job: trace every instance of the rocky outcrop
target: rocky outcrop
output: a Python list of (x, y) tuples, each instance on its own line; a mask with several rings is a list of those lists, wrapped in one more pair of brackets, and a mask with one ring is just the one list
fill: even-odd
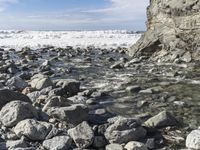
[(148, 17), (147, 26), (147, 30), (137, 43), (131, 47), (130, 51), (130, 55), (136, 57), (145, 56), (150, 59), (156, 61), (168, 62), (172, 62), (178, 59), (179, 61), (189, 62), (193, 60), (200, 60), (200, 39), (199, 35), (200, 31), (200, 1), (198, 0), (150, 0), (150, 5), (147, 9), (147, 19)]

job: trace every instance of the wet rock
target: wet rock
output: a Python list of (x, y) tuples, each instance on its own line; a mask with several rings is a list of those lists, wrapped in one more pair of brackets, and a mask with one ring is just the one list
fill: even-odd
[(147, 146), (140, 142), (135, 141), (131, 141), (127, 143), (124, 148), (127, 150), (148, 150)]
[(161, 112), (157, 115), (149, 119), (145, 122), (145, 126), (146, 125), (150, 127), (161, 128), (161, 127), (174, 126), (178, 125), (178, 123), (177, 119), (173, 116), (172, 115), (172, 114), (166, 111), (162, 111), (164, 112)]
[(22, 90), (28, 86), (28, 83), (23, 80), (19, 77), (13, 77), (7, 81), (6, 84), (8, 86), (12, 88), (13, 87), (18, 90)]
[(5, 89), (6, 90), (0, 90), (0, 108), (1, 108), (6, 104), (12, 101), (17, 100), (31, 103), (30, 99), (25, 95), (24, 95), (20, 93)]
[(141, 87), (136, 85), (137, 86), (128, 86), (126, 89), (126, 91), (132, 93), (139, 92), (141, 89)]
[(106, 146), (106, 150), (123, 150), (123, 147), (121, 145), (117, 144), (113, 144), (115, 143), (111, 144), (110, 144)]
[(74, 104), (74, 105), (67, 107), (55, 107), (51, 108), (46, 111), (49, 115), (54, 117), (60, 120), (65, 121), (68, 123), (75, 125), (76, 125), (82, 122), (83, 121), (87, 121), (88, 119), (88, 109), (85, 105), (79, 104)]
[(107, 144), (106, 140), (104, 136), (95, 136), (94, 138), (93, 147), (97, 148), (101, 148), (105, 147), (106, 143)]
[(192, 149), (196, 149), (196, 150), (200, 149), (200, 130), (194, 130), (187, 136), (186, 141), (186, 147)]
[(72, 139), (68, 136), (55, 136), (57, 137), (53, 137), (52, 139), (45, 140), (42, 145), (43, 145), (43, 147), (49, 150), (66, 150), (70, 148), (68, 147), (70, 147), (72, 143)]
[(92, 145), (94, 138), (94, 134), (92, 129), (88, 124), (88, 123), (84, 121), (85, 122), (83, 122), (74, 128), (68, 130), (68, 134), (71, 136), (74, 141), (77, 147), (82, 148), (86, 148)]
[(46, 136), (48, 136), (48, 135), (50, 132), (52, 128), (52, 125), (48, 123), (34, 120), (32, 119), (28, 119), (24, 120), (20, 122), (15, 126), (14, 131), (17, 136), (20, 137), (24, 136), (31, 140), (36, 141), (45, 140)]
[(56, 84), (56, 86), (61, 87), (64, 91), (66, 95), (71, 96), (76, 95), (80, 90), (80, 82), (76, 80), (70, 79), (63, 79), (59, 80)]
[(0, 114), (0, 120), (3, 124), (4, 126), (8, 127), (12, 127), (16, 125), (19, 122), (25, 119), (38, 118), (37, 110), (29, 103), (20, 101), (13, 101), (9, 103), (8, 103), (1, 109)]
[(118, 144), (126, 143), (130, 141), (141, 140), (139, 139), (145, 138), (147, 132), (146, 131), (141, 125), (140, 121), (136, 119), (128, 118), (124, 118), (120, 117), (116, 119), (113, 124), (112, 124), (106, 129), (105, 136), (107, 140), (111, 143), (120, 143)]
[(33, 77), (32, 81), (30, 83), (32, 88), (34, 88), (38, 90), (42, 90), (43, 89), (50, 86), (53, 86), (53, 84), (51, 80), (50, 79), (50, 78), (43, 76), (37, 76), (39, 77), (35, 76), (37, 77)]

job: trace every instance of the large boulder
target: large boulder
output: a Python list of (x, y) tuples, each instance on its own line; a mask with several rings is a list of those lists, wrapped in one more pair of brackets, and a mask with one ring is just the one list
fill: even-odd
[(12, 127), (16, 125), (19, 122), (25, 119), (34, 118), (38, 118), (37, 110), (29, 103), (20, 101), (13, 101), (7, 104), (1, 109), (0, 114), (0, 120), (3, 124), (4, 126), (8, 127)]
[(146, 56), (152, 60), (165, 62), (168, 61), (172, 62), (178, 59), (185, 62), (189, 62), (193, 59), (194, 60), (200, 60), (200, 45), (199, 47), (200, 40), (199, 36), (200, 30), (200, 0), (151, 0), (150, 5), (147, 10), (147, 19), (148, 17), (147, 26), (147, 30), (137, 43), (131, 47), (130, 51), (130, 55), (137, 57)]
[(0, 109), (6, 104), (12, 101), (17, 100), (18, 100), (31, 103), (30, 99), (25, 95), (21, 94), (22, 93), (11, 91), (13, 90), (3, 89), (5, 90), (0, 90)]

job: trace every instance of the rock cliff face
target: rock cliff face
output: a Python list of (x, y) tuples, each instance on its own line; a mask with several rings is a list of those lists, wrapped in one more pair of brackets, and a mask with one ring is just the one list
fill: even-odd
[(131, 47), (130, 51), (130, 55), (137, 57), (142, 56), (146, 56), (152, 60), (157, 61), (168, 62), (172, 62), (176, 60), (180, 60), (182, 61), (189, 62), (193, 60), (200, 60), (200, 0), (150, 0), (150, 5), (147, 9), (147, 19), (148, 17), (147, 26), (147, 30), (137, 43)]

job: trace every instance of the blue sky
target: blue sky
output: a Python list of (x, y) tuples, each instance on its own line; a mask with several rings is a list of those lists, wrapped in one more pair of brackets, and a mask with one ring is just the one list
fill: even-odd
[(145, 30), (146, 12), (146, 7), (148, 6), (149, 0), (0, 0), (0, 29), (14, 29), (37, 30), (88, 30), (111, 29), (116, 29), (139, 30)]

